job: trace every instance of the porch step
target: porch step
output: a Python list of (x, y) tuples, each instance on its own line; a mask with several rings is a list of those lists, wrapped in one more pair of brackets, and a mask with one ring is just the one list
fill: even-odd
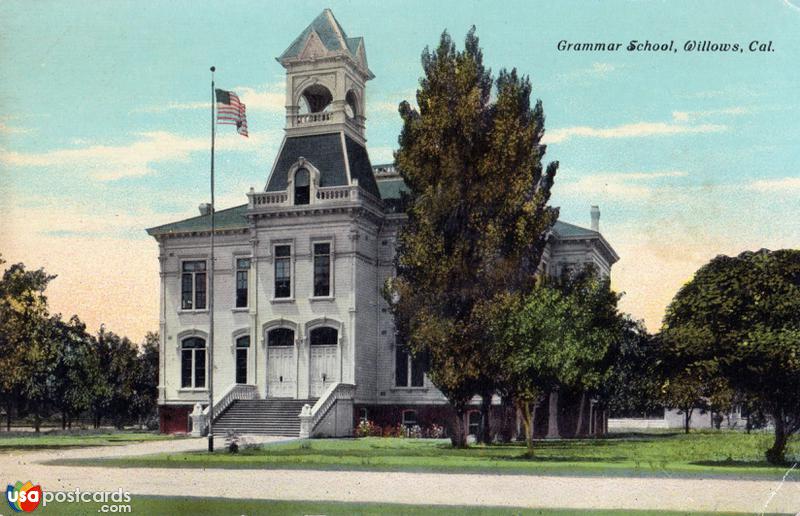
[(213, 434), (223, 436), (229, 431), (235, 431), (241, 434), (248, 434), (282, 436), (298, 436), (300, 431), (300, 420), (298, 416), (305, 404), (314, 405), (317, 399), (307, 399), (303, 400), (271, 398), (256, 400), (240, 400), (233, 402), (213, 423)]

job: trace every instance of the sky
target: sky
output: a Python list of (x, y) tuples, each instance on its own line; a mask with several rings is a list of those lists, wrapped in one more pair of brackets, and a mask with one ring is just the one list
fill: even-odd
[[(217, 86), (237, 92), (247, 106), (250, 138), (242, 138), (229, 126), (221, 126), (217, 138), (217, 209), (245, 203), (248, 188), (263, 189), (284, 132), (284, 69), (274, 60), (325, 7), (330, 7), (349, 37), (364, 36), (369, 65), (376, 77), (367, 86), (367, 138), (372, 164), (391, 162), (401, 124), (396, 105), (404, 99), (413, 100), (421, 72), (420, 55), (446, 28), (460, 45), (470, 25), (476, 25), (486, 63), (494, 72), (514, 67), (532, 79), (534, 97), (542, 99), (546, 116), (547, 160), (561, 161), (552, 199), (564, 221), (589, 226), (591, 204), (601, 206), (601, 231), (621, 257), (612, 272), (613, 287), (623, 293), (621, 308), (657, 331), (667, 304), (695, 270), (715, 256), (763, 248), (800, 247), (800, 9), (798, 0), (692, 2), (688, 1), (428, 1), (158, 2), (2, 1), (0, 7), (0, 251), (5, 260), (59, 275), (47, 289), (52, 311), (81, 317), (94, 331), (104, 322), (109, 329), (137, 340), (158, 327), (158, 268), (156, 243), (144, 229), (198, 214), (197, 205), (209, 201), (210, 65), (217, 66)], [(623, 42), (620, 52), (558, 51), (561, 39), (572, 43)], [(742, 45), (744, 52), (684, 52), (688, 40)], [(674, 42), (678, 52), (627, 52), (629, 41)], [(773, 44), (770, 52), (749, 52), (753, 40)]]

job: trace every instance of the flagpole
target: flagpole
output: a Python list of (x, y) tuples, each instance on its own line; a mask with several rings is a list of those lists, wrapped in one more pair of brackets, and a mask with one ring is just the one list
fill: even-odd
[(213, 421), (213, 400), (214, 370), (214, 272), (215, 266), (214, 250), (215, 228), (215, 202), (214, 169), (215, 131), (215, 84), (214, 80), (215, 66), (211, 66), (210, 70), (212, 75), (211, 88), (212, 97), (211, 108), (211, 151), (210, 184), (211, 199), (210, 208), (211, 229), (210, 240), (209, 298), (209, 343), (208, 347), (209, 353), (208, 363), (209, 371), (208, 377), (209, 407), (208, 434), (208, 452), (214, 452)]

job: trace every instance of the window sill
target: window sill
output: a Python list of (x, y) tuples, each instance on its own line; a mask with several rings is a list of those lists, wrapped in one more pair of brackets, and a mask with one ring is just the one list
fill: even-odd
[(269, 301), (272, 303), (294, 303), (296, 300), (292, 297), (288, 298), (273, 298)]
[(235, 307), (230, 310), (235, 313), (243, 312), (247, 312), (249, 311), (249, 307)]
[(179, 390), (178, 388), (178, 393), (196, 394), (201, 393), (208, 393), (208, 390), (205, 388), (180, 388)]
[(207, 313), (210, 311), (207, 309), (200, 309), (196, 310), (186, 309), (180, 309), (176, 312), (179, 314), (202, 314)]
[(410, 387), (396, 386), (389, 389), (392, 393), (399, 392), (427, 392), (430, 388), (426, 386), (416, 386)]
[(320, 301), (332, 301), (336, 300), (334, 296), (312, 296), (307, 299), (311, 302)]

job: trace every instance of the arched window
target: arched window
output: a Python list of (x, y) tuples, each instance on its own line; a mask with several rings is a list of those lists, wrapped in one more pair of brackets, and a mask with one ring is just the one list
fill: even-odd
[(319, 327), (310, 331), (310, 346), (337, 345), (338, 335), (338, 330), (331, 327)]
[(269, 331), (267, 335), (267, 345), (274, 347), (288, 347), (294, 345), (294, 330), (287, 328), (276, 328)]
[(468, 417), (468, 435), (478, 436), (481, 428), (482, 419), (481, 416), (481, 411), (474, 410), (469, 412)]
[(206, 344), (205, 340), (199, 337), (190, 337), (183, 340), (181, 344), (181, 388), (205, 388), (206, 384)]
[(332, 103), (333, 99), (332, 95), (326, 87), (320, 84), (314, 84), (305, 89), (302, 94), (299, 102), (300, 114), (323, 112)]
[(357, 98), (354, 92), (352, 90), (347, 93), (345, 98), (346, 102), (345, 108), (345, 112), (348, 118), (354, 118), (358, 113), (358, 109)]
[(294, 201), (295, 205), (305, 205), (309, 204), (310, 198), (310, 174), (307, 168), (300, 168), (295, 172), (294, 179)]
[(418, 424), (417, 413), (415, 410), (404, 410), (402, 413), (402, 424), (406, 427), (410, 427), (414, 426)]
[(235, 379), (237, 384), (247, 384), (247, 370), (248, 352), (250, 345), (250, 336), (243, 336), (236, 339), (235, 360)]

